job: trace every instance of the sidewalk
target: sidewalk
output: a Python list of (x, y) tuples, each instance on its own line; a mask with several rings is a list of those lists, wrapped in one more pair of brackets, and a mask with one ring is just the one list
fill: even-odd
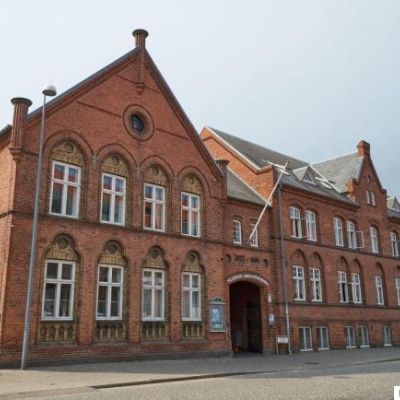
[(241, 374), (256, 372), (267, 372), (290, 371), (302, 369), (318, 369), (339, 366), (370, 363), (395, 360), (400, 360), (400, 348), (377, 348), (358, 350), (342, 350), (297, 354), (293, 356), (279, 356), (252, 354), (241, 354), (232, 359), (222, 358), (124, 362), (85, 364), (35, 368), (24, 371), (8, 369), (0, 371), (0, 399), (13, 399), (27, 397), (28, 392), (31, 396), (40, 393), (50, 395), (52, 391), (56, 394), (91, 391), (111, 386), (142, 384), (166, 380), (199, 379), (215, 376)]

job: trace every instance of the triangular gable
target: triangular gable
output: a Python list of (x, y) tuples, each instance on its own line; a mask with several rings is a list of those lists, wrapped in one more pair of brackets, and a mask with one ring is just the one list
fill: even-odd
[(393, 210), (400, 211), (400, 204), (397, 198), (395, 197), (390, 197), (392, 198), (388, 198), (387, 203), (388, 208)]
[[(136, 61), (140, 62), (139, 56), (143, 57), (146, 66), (150, 74), (157, 84), (163, 96), (164, 96), (175, 115), (186, 130), (197, 149), (210, 167), (216, 177), (221, 177), (222, 173), (220, 170), (189, 119), (163, 77), (150, 55), (144, 47), (137, 47), (113, 62), (87, 78), (50, 101), (46, 106), (46, 111), (48, 118), (52, 114), (73, 101), (78, 97), (84, 94), (119, 71), (123, 69), (131, 63)], [(37, 123), (40, 117), (42, 107), (40, 107), (28, 115), (28, 123)]]

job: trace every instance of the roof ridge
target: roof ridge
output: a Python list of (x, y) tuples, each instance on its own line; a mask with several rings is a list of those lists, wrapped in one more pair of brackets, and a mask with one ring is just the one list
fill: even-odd
[[(208, 125), (205, 127), (211, 130), (218, 135), (218, 132), (222, 133), (222, 134), (230, 136), (234, 138), (250, 144), (256, 146), (260, 147), (264, 149), (275, 153), (282, 156), (287, 157), (295, 161), (309, 165), (310, 163), (300, 159), (275, 150), (264, 146), (260, 144), (244, 139), (238, 136), (234, 135), (231, 134), (216, 128), (214, 128)], [(238, 151), (242, 154), (241, 150), (236, 150)], [(269, 161), (265, 161), (266, 164)]]
[[(352, 152), (347, 153), (337, 156), (336, 156), (322, 160), (315, 162), (310, 163), (309, 165), (313, 165), (314, 166), (317, 164), (325, 163), (326, 162), (335, 160), (352, 155), (354, 155), (358, 154), (358, 153), (354, 151)], [(358, 157), (362, 158), (362, 156), (360, 156)]]

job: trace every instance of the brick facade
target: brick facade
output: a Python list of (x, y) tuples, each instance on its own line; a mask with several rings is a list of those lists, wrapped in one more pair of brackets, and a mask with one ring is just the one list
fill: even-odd
[[(29, 362), (39, 363), (181, 355), (227, 354), (233, 350), (275, 351), (276, 335), (285, 333), (284, 303), (280, 249), (278, 209), (275, 196), (272, 207), (267, 210), (258, 228), (258, 245), (250, 244), (251, 225), (255, 223), (277, 178), (276, 170), (271, 166), (257, 169), (215, 138), (207, 129), (203, 130), (201, 140), (162, 77), (145, 47), (146, 31), (137, 30), (135, 49), (49, 103), (47, 108), (37, 253), (34, 280)], [(362, 179), (351, 183), (351, 195), (358, 205), (331, 200), (284, 187), (282, 193), (292, 343), (295, 350), (299, 348), (298, 326), (310, 326), (315, 337), (317, 325), (328, 326), (331, 348), (344, 348), (343, 321), (356, 326), (362, 323), (369, 326), (372, 345), (381, 346), (380, 328), (383, 323), (391, 326), (393, 344), (400, 344), (397, 301), (394, 279), (400, 276), (398, 260), (390, 256), (390, 242), (383, 233), (397, 228), (398, 220), (386, 218), (386, 194), (381, 187), (368, 154), (363, 168)], [(41, 109), (28, 113), (29, 99), (14, 98), (14, 123), (0, 133), (0, 291), (0, 365), (15, 365), (20, 361), (26, 297), (35, 182)], [(380, 232), (381, 255), (372, 255), (366, 249), (352, 250), (334, 247), (332, 221), (333, 216), (354, 220), (364, 231), (372, 222)], [(51, 211), (55, 187), (53, 169), (55, 161), (80, 171), (76, 217), (63, 216)], [(116, 318), (100, 318), (98, 302), (100, 265), (121, 271), (119, 304), (122, 313)], [(123, 221), (119, 224), (102, 222), (102, 189), (103, 173), (125, 180)], [(308, 277), (306, 301), (293, 302), (292, 262), (307, 269), (314, 263), (322, 272), (322, 304), (312, 304)], [(44, 287), (57, 287), (46, 278), (49, 263), (73, 266), (72, 286), (59, 286), (58, 305), (69, 318), (45, 318), (44, 310), (53, 295)], [(363, 305), (338, 304), (336, 274), (339, 267), (362, 272)], [(144, 189), (146, 182), (164, 189), (164, 228), (162, 232), (144, 228)], [(291, 238), (288, 210), (291, 205), (316, 211), (318, 240), (313, 242)], [(144, 270), (163, 276), (163, 316), (151, 319), (144, 318)], [(183, 318), (183, 283), (185, 274), (195, 274), (200, 280), (200, 314), (195, 318)], [(199, 199), (199, 237), (182, 234), (181, 192), (190, 194)], [(377, 272), (384, 277), (385, 306), (376, 306), (373, 278)], [(363, 204), (363, 192), (367, 186), (376, 192), (376, 206), (372, 208)], [(232, 242), (233, 219), (241, 222), (241, 244)], [(144, 124), (143, 131), (135, 131), (132, 118), (136, 114)], [(221, 326), (216, 322), (224, 310)], [(152, 305), (156, 310), (155, 291)]]

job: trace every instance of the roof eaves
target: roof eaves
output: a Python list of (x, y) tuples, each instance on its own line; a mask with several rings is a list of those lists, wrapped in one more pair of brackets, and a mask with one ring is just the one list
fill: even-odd
[(206, 126), (206, 128), (219, 138), (227, 147), (242, 158), (254, 168), (257, 170), (260, 170), (260, 167), (258, 166), (241, 152), (238, 150), (224, 139), (212, 128), (208, 126)]

